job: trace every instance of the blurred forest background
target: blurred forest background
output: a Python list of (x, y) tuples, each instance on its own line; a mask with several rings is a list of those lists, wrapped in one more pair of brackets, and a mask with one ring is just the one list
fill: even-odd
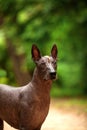
[(37, 45), (40, 49), (43, 55), (48, 54), (50, 54), (50, 50), (53, 44), (56, 43), (58, 47), (59, 51), (58, 60), (58, 78), (54, 83), (52, 87), (52, 90), (51, 95), (56, 97), (60, 96), (82, 96), (87, 95), (87, 1), (85, 0), (6, 0), (0, 0), (0, 83), (3, 83), (12, 85), (16, 86), (23, 85), (27, 84), (30, 80), (32, 76), (33, 72), (33, 70), (35, 66), (31, 58), (31, 47), (33, 43), (36, 43)]

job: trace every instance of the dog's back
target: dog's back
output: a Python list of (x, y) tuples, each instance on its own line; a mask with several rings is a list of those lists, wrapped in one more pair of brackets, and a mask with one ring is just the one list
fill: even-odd
[(16, 126), (18, 122), (18, 116), (19, 102), (19, 98), (20, 88), (16, 88), (18, 89), (11, 87), (10, 87), (6, 85), (0, 85), (0, 118), (4, 120), (12, 126), (15, 125)]
[[(17, 88), (13, 88), (6, 85), (1, 85), (0, 88), (0, 119), (2, 119), (4, 120), (13, 127), (18, 129), (24, 127), (22, 128), (26, 127), (33, 128), (34, 125), (35, 129), (38, 125), (38, 124), (42, 124), (42, 123), (45, 119), (46, 116), (48, 112), (50, 100), (50, 96), (45, 94), (46, 97), (43, 97), (43, 95), (39, 94), (39, 92), (34, 88), (32, 84), (28, 84), (28, 85), (23, 87)], [(22, 123), (22, 127), (21, 125)]]

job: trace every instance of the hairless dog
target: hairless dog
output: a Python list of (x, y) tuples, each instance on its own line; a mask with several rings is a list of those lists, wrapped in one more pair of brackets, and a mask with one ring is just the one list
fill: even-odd
[(21, 130), (40, 130), (43, 123), (47, 115), (49, 110), (50, 98), (50, 91), (52, 82), (56, 77), (56, 72), (57, 64), (56, 66), (57, 56), (57, 46), (55, 45), (53, 45), (50, 56), (41, 56), (40, 52), (36, 45), (33, 45), (31, 50), (32, 56), (32, 58), (36, 65), (36, 67), (34, 71), (33, 77), (30, 83), (24, 86), (16, 88), (8, 85), (0, 84), (0, 130), (3, 130), (3, 121), (5, 121), (10, 125), (15, 128)]

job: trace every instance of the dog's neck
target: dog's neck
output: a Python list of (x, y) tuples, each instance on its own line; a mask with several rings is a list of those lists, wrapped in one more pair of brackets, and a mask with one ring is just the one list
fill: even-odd
[(37, 67), (36, 67), (33, 74), (33, 78), (32, 78), (31, 82), (37, 89), (41, 89), (42, 91), (46, 90), (44, 91), (49, 91), (49, 93), (51, 88), (52, 82), (52, 80), (47, 80), (43, 79), (41, 75), (38, 71)]

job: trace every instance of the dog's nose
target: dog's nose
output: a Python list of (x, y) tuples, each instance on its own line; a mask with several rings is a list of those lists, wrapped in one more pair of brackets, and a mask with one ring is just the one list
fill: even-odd
[(56, 77), (56, 72), (50, 72), (50, 77), (51, 79), (55, 79)]

